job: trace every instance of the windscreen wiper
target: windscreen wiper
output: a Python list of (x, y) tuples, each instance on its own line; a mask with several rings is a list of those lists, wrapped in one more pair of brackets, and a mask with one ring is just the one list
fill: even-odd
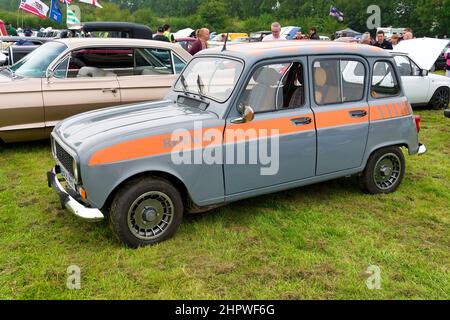
[(202, 98), (202, 101), (205, 97), (204, 90), (204, 84), (199, 74), (197, 78), (198, 92), (201, 100)]
[(188, 86), (184, 76), (185, 75), (181, 75), (180, 77), (180, 81), (182, 86), (183, 92), (184, 93), (187, 95), (188, 95)]

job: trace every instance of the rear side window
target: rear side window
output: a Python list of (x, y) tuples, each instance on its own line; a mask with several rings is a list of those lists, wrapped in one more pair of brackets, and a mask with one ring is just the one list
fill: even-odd
[(347, 102), (354, 102), (362, 100), (364, 96), (364, 92), (366, 75), (366, 70), (363, 63), (359, 61), (346, 59), (327, 59), (325, 60), (316, 61), (313, 66), (314, 90), (315, 101), (318, 105), (339, 104)]
[(379, 61), (374, 64), (374, 69), (373, 73), (372, 82), (371, 94), (373, 98), (379, 99), (389, 97), (396, 96), (400, 93), (400, 89), (399, 82), (394, 71), (393, 66), (390, 62), (384, 61)]

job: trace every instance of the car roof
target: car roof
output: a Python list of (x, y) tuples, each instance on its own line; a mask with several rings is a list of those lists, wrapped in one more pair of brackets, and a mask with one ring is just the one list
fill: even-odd
[(222, 51), (222, 46), (217, 47), (201, 51), (198, 55), (221, 54), (239, 58), (246, 60), (252, 60), (258, 58), (258, 60), (287, 56), (299, 55), (354, 54), (369, 57), (391, 57), (389, 52), (380, 48), (368, 45), (364, 45), (352, 43), (342, 43), (330, 41), (321, 41), (317, 40), (307, 41), (292, 40), (294, 41), (280, 41), (266, 42), (246, 43), (230, 46), (224, 51)]
[(174, 44), (168, 42), (151, 40), (142, 39), (126, 38), (90, 38), (76, 37), (72, 38), (56, 39), (55, 41), (63, 43), (70, 48), (74, 48), (87, 45), (107, 45), (124, 47), (129, 46), (150, 46), (162, 48), (175, 49), (179, 47)]
[(143, 33), (147, 33), (152, 34), (151, 30), (148, 26), (140, 24), (125, 22), (102, 22), (94, 21), (92, 22), (84, 22), (82, 26), (84, 30), (89, 32), (98, 31), (133, 31)]

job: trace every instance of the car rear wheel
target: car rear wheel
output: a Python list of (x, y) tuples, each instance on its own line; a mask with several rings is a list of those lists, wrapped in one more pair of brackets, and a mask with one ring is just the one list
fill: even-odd
[(404, 177), (405, 171), (405, 159), (403, 153), (399, 147), (387, 147), (379, 150), (373, 153), (369, 159), (365, 170), (359, 177), (361, 189), (365, 192), (371, 194), (386, 194), (395, 192), (400, 185)]
[(449, 88), (442, 87), (437, 89), (432, 98), (430, 102), (430, 106), (435, 109), (437, 110), (444, 109), (448, 108), (450, 100)]
[(111, 207), (110, 218), (110, 224), (114, 233), (120, 241), (130, 247), (135, 248), (155, 244), (170, 239), (176, 232), (182, 220), (183, 214), (183, 203), (179, 192), (169, 181), (156, 177), (147, 177), (134, 180), (126, 184), (119, 190), (115, 196)]

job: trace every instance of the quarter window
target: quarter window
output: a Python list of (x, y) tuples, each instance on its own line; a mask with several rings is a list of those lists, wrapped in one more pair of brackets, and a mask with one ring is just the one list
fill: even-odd
[(397, 96), (400, 92), (400, 86), (393, 67), (391, 63), (386, 61), (380, 61), (375, 63), (374, 68), (372, 83), (371, 94), (373, 98), (379, 99), (393, 96)]
[(327, 59), (316, 61), (313, 66), (314, 88), (314, 94), (315, 100), (318, 105), (337, 104), (348, 102), (353, 102), (362, 100), (364, 96), (364, 92), (366, 75), (366, 70), (363, 63), (359, 61), (346, 59)]

